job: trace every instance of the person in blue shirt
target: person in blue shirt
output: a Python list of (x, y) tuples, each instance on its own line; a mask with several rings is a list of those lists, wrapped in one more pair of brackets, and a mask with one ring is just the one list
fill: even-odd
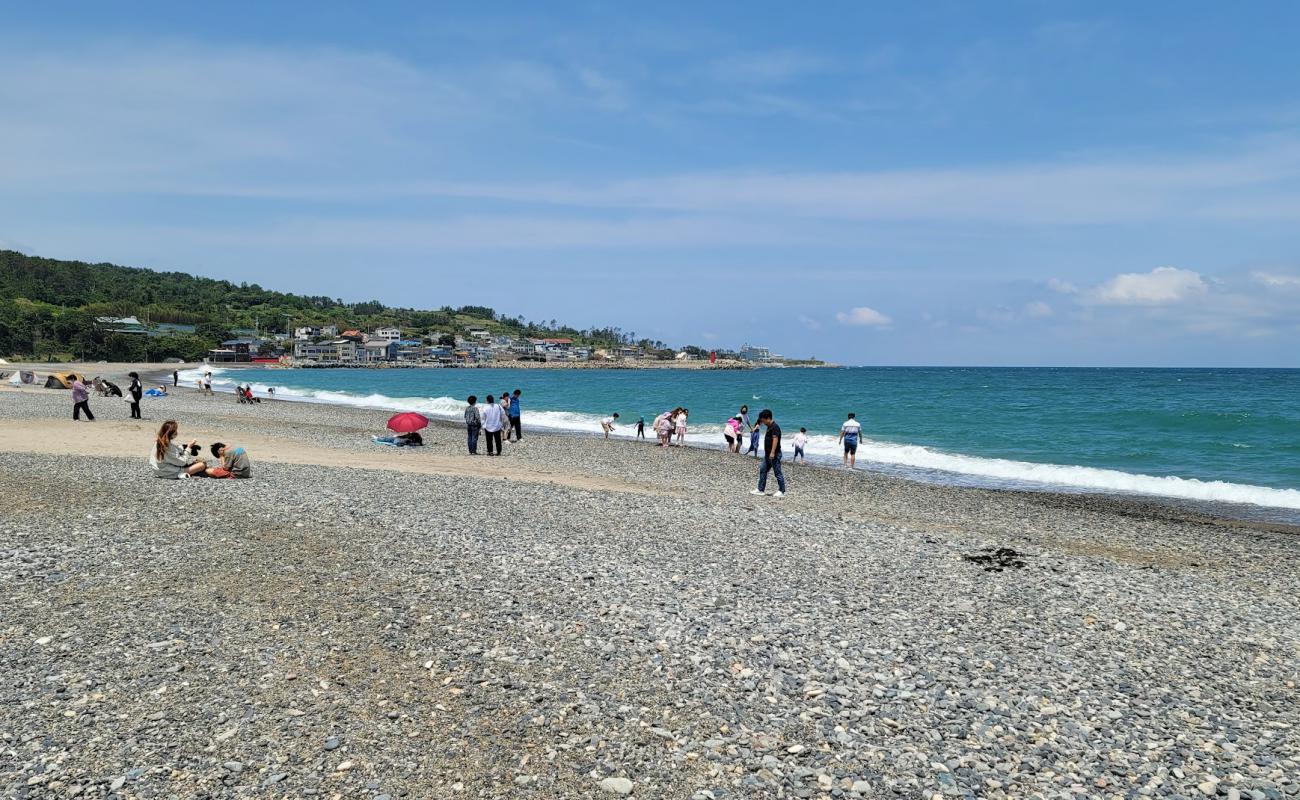
[(521, 392), (519, 389), (515, 389), (510, 398), (508, 414), (510, 427), (513, 430), (515, 441), (519, 441), (522, 437), (521, 418), (521, 407), (520, 400)]

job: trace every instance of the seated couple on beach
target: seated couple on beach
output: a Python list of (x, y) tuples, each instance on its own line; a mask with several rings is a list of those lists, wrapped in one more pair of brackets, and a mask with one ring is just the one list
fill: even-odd
[(371, 436), (374, 443), (399, 447), (414, 446), (423, 446), (423, 441), (422, 436), (417, 432), (412, 432), (395, 435), (377, 436)]
[(198, 457), (201, 448), (195, 440), (183, 445), (177, 438), (178, 426), (175, 421), (170, 420), (163, 422), (149, 460), (157, 478), (172, 479), (203, 477), (236, 479), (251, 477), (251, 465), (246, 451), (241, 447), (233, 447), (220, 442), (214, 443), (209, 447), (214, 459), (212, 467)]

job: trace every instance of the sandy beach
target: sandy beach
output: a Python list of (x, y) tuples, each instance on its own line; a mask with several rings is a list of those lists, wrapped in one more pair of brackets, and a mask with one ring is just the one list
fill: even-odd
[[(788, 497), (751, 497), (757, 463), (739, 455), (531, 432), (500, 459), (466, 456), (460, 429), (435, 423), (418, 450), (374, 446), (389, 412), (275, 401), (249, 406), (186, 389), (143, 404), (144, 421), (129, 421), (124, 400), (92, 398), (95, 423), (73, 423), (68, 391), (0, 388), (0, 649), (7, 679), (0, 691), (0, 795), (7, 797), (572, 797), (715, 798), (754, 797), (1172, 797), (1287, 798), (1300, 795), (1300, 540), (1291, 526), (1219, 518), (1145, 500), (932, 486), (876, 474), (787, 465)], [(157, 481), (145, 460), (158, 423), (178, 419), (182, 438), (242, 444), (251, 454), (255, 478), (247, 481)], [(95, 365), (89, 371), (118, 379), (128, 365)]]

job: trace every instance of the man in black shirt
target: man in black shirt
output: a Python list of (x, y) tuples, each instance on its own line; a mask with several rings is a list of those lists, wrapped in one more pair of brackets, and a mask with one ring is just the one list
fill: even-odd
[(778, 485), (778, 491), (772, 496), (777, 497), (784, 497), (786, 485), (781, 467), (781, 430), (774, 420), (772, 411), (768, 409), (763, 409), (758, 416), (758, 424), (765, 426), (764, 450), (759, 474), (758, 487), (751, 494), (764, 495), (769, 471), (774, 472)]

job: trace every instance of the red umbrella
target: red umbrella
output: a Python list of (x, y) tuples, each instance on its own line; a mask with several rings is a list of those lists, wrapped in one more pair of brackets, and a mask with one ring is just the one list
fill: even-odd
[(410, 433), (428, 427), (429, 421), (425, 416), (412, 412), (403, 412), (394, 415), (389, 419), (387, 427), (396, 433)]

